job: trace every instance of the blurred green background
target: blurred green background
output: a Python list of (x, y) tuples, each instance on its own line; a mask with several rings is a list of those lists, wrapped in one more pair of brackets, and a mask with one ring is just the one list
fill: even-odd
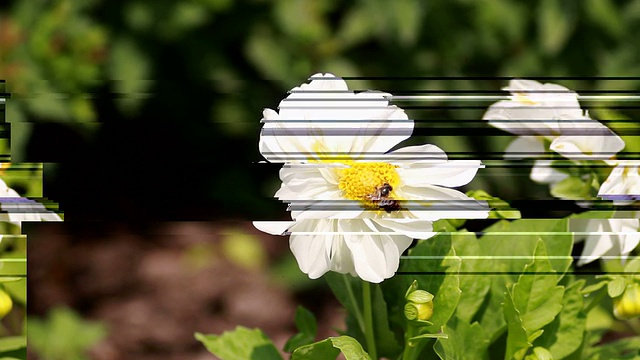
[[(360, 1), (264, 0), (102, 1), (36, 0), (3, 2), (0, 6), (0, 78), (6, 79), (12, 98), (7, 105), (7, 118), (12, 124), (13, 162), (32, 161), (58, 164), (47, 166), (46, 195), (59, 200), (72, 218), (126, 219), (265, 218), (284, 217), (284, 206), (268, 199), (278, 187), (277, 166), (253, 164), (262, 159), (256, 148), (262, 108), (275, 108), (288, 90), (317, 72), (331, 72), (342, 77), (368, 76), (369, 80), (349, 81), (351, 89), (377, 89), (395, 93), (419, 90), (499, 90), (507, 80), (380, 80), (371, 77), (464, 76), (634, 76), (640, 74), (640, 53), (636, 44), (640, 34), (640, 0), (476, 1), (364, 0)], [(431, 136), (424, 130), (408, 143), (435, 143), (448, 152), (464, 151), (479, 152), (503, 151), (511, 136)], [(530, 183), (526, 169), (510, 176), (522, 176), (522, 181), (500, 181), (505, 172), (479, 176), (474, 185), (504, 198), (548, 197), (548, 188)], [(483, 109), (408, 109), (409, 115), (417, 121), (451, 119), (481, 119)], [(565, 80), (557, 82), (574, 89), (640, 89), (639, 81)], [(625, 116), (618, 113), (606, 113), (598, 118)]]

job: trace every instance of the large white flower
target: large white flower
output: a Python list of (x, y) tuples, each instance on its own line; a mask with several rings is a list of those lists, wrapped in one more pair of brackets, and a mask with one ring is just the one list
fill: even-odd
[(21, 197), (16, 191), (8, 187), (6, 183), (0, 178), (0, 209), (3, 211), (0, 214), (0, 221), (10, 222), (11, 223), (20, 226), (23, 221), (61, 221), (61, 218), (56, 214), (46, 209), (42, 204), (30, 199)]
[(575, 236), (577, 241), (585, 240), (585, 245), (583, 251), (576, 265), (580, 266), (589, 263), (599, 258), (616, 257), (624, 262), (631, 251), (636, 248), (640, 241), (640, 234), (638, 230), (640, 223), (638, 219), (570, 219), (570, 227), (571, 231), (580, 233)]
[[(511, 100), (503, 100), (491, 105), (483, 117), (493, 126), (520, 136), (511, 142), (505, 152), (507, 158), (514, 159), (539, 156), (545, 153), (545, 142), (549, 142), (549, 149), (571, 160), (604, 160), (609, 159), (624, 148), (625, 144), (623, 140), (606, 126), (591, 118), (581, 108), (576, 93), (562, 86), (554, 84), (542, 84), (537, 81), (514, 79), (503, 90), (511, 91)], [(569, 175), (552, 168), (550, 160), (536, 160), (531, 175), (533, 181), (552, 184), (561, 181)]]
[(607, 200), (613, 200), (615, 205), (625, 205), (640, 199), (640, 161), (626, 160), (615, 160), (616, 165), (606, 180), (602, 184), (597, 195)]
[(290, 204), (293, 222), (254, 222), (257, 229), (273, 234), (290, 234), (290, 247), (302, 271), (317, 279), (329, 270), (356, 275), (369, 282), (380, 282), (392, 276), (398, 268), (400, 255), (408, 248), (414, 238), (425, 239), (433, 236), (432, 222), (442, 218), (485, 218), (489, 215), (486, 203), (475, 201), (458, 191), (446, 188), (465, 185), (473, 179), (481, 163), (470, 160), (449, 161), (444, 151), (433, 145), (412, 146), (389, 152), (391, 148), (411, 135), (414, 124), (401, 109), (388, 103), (389, 94), (374, 92), (352, 93), (343, 80), (330, 74), (315, 74), (310, 83), (294, 88), (289, 96), (281, 102), (279, 113), (269, 109), (264, 111), (264, 125), (260, 140), (260, 151), (271, 162), (286, 162), (280, 172), (282, 184), (275, 196)]

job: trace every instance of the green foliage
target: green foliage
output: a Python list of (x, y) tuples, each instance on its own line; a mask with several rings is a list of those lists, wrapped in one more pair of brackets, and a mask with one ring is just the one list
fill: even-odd
[[(345, 334), (354, 338), (361, 343), (365, 342), (363, 321), (360, 317), (362, 313), (362, 284), (360, 280), (347, 275), (342, 275), (331, 272), (323, 275), (338, 300), (348, 310), (348, 316), (346, 321), (348, 327)], [(380, 287), (374, 285), (372, 288), (372, 307), (375, 315), (373, 318), (373, 324), (377, 353), (381, 356), (390, 356), (401, 351), (401, 347), (396, 335), (391, 328), (392, 324), (401, 322), (401, 320), (388, 318), (389, 306), (397, 306), (399, 313), (392, 312), (397, 317), (402, 316), (402, 310), (405, 304), (388, 304), (383, 296), (383, 292)], [(400, 294), (399, 302), (404, 302), (404, 288)]]
[(339, 337), (331, 337), (319, 342), (301, 347), (294, 351), (291, 358), (293, 360), (315, 360), (336, 359), (341, 352), (346, 360), (371, 360), (369, 356), (363, 349), (358, 341), (348, 336), (341, 336)]
[(107, 335), (107, 331), (104, 325), (98, 322), (83, 320), (77, 313), (67, 308), (59, 307), (51, 310), (46, 319), (41, 319), (34, 317), (29, 317), (28, 330), (28, 341), (34, 352), (42, 358), (53, 360), (81, 360), (88, 359), (86, 351), (99, 342)]
[(295, 322), (296, 326), (299, 332), (290, 338), (284, 346), (284, 351), (291, 352), (301, 346), (311, 344), (315, 339), (317, 331), (317, 323), (313, 314), (308, 310), (301, 306), (296, 309)]
[(271, 341), (260, 329), (249, 329), (238, 325), (234, 331), (229, 331), (225, 332), (221, 335), (206, 335), (199, 333), (195, 333), (195, 338), (204, 344), (208, 351), (215, 355), (223, 360), (245, 360), (249, 359), (256, 360), (263, 360), (283, 359)]

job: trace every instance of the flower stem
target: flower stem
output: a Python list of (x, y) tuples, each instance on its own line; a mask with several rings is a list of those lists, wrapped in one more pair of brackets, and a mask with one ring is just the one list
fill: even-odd
[(410, 340), (408, 340), (414, 336), (414, 327), (412, 324), (408, 324), (408, 326), (405, 335), (405, 345), (403, 353), (402, 360), (414, 360), (415, 356), (414, 352), (416, 347), (415, 344), (412, 346), (410, 346)]
[(362, 313), (359, 306), (352, 289), (349, 279), (346, 274), (343, 274), (343, 279), (345, 283), (345, 287), (349, 298), (349, 301), (355, 310), (353, 315), (354, 315), (362, 333), (365, 333), (365, 325)]
[(375, 360), (378, 359), (376, 351), (375, 342), (374, 330), (373, 325), (373, 318), (372, 307), (370, 283), (366, 281), (363, 281), (363, 302), (364, 310), (365, 332), (364, 330), (367, 345), (367, 349), (371, 359)]

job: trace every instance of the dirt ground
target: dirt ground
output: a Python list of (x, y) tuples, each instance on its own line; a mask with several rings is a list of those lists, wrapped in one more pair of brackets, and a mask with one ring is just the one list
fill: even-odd
[[(94, 223), (76, 224), (67, 223), (38, 226), (28, 238), (28, 316), (42, 316), (53, 306), (68, 305), (88, 319), (104, 321), (110, 331), (108, 337), (90, 350), (91, 358), (99, 360), (133, 359), (140, 360), (196, 360), (215, 359), (194, 337), (194, 332), (219, 334), (240, 325), (261, 328), (280, 349), (295, 332), (294, 317), (296, 306), (301, 304), (313, 311), (319, 321), (319, 339), (337, 334), (332, 328), (344, 328), (344, 312), (320, 279), (316, 285), (301, 291), (275, 281), (269, 270), (271, 266), (290, 254), (287, 239), (264, 234), (254, 229), (250, 222), (223, 223), (209, 222), (174, 222), (153, 224), (137, 230), (121, 224)], [(223, 245), (229, 229), (258, 240), (264, 260), (260, 266), (248, 266), (225, 256)], [(38, 358), (30, 353), (32, 359)]]

